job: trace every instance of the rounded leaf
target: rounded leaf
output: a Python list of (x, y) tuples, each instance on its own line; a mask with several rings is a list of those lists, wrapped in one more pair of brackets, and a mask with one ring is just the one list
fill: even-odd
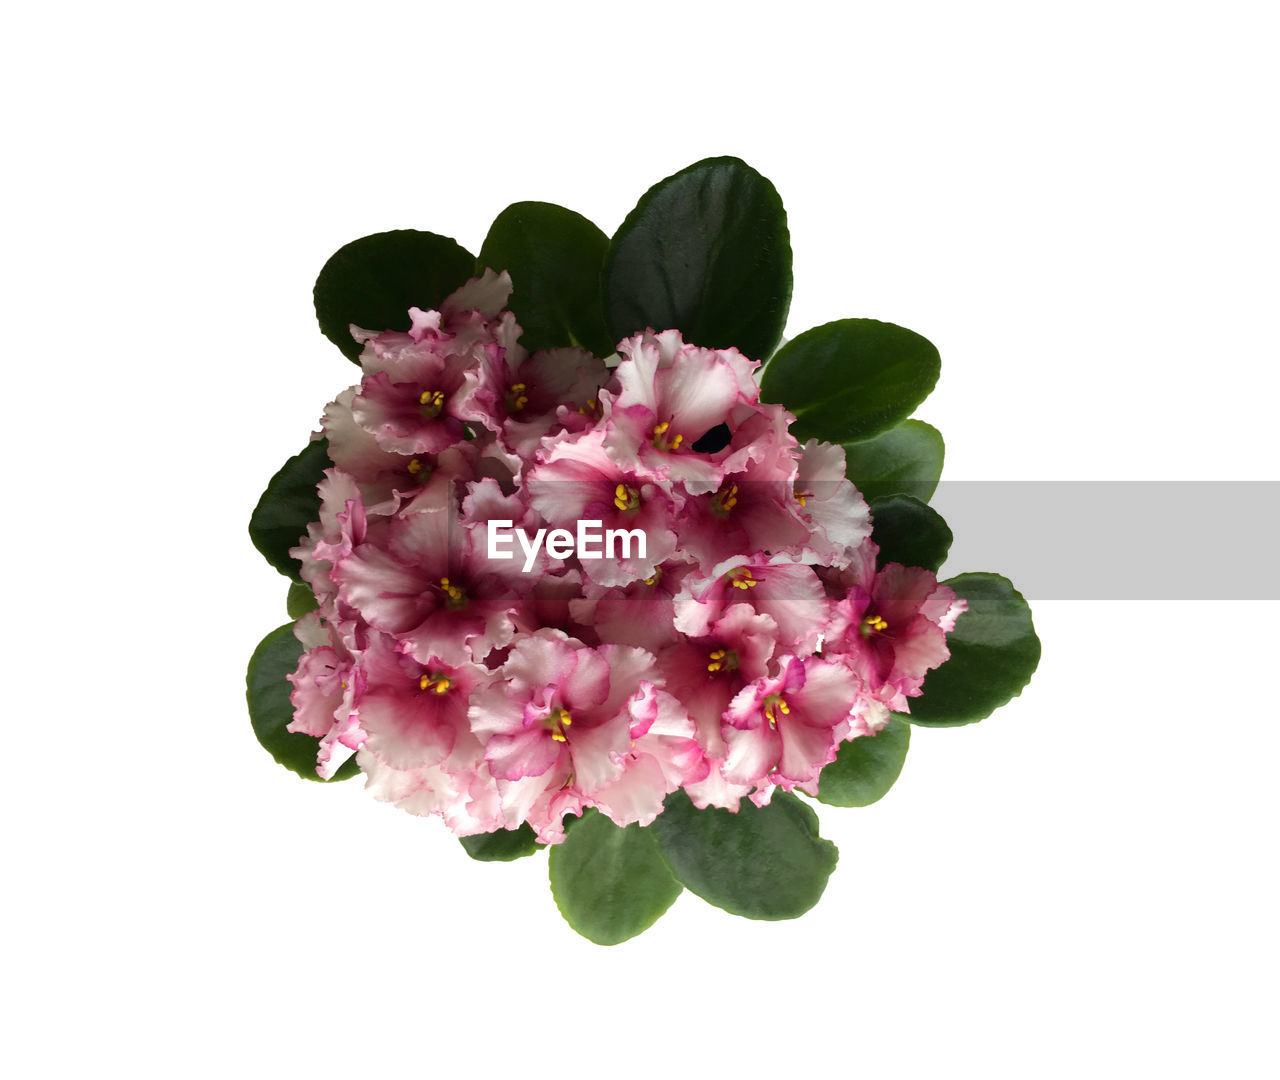
[[(249, 661), (247, 673), (247, 700), (251, 723), (257, 739), (278, 763), (305, 779), (325, 783), (315, 771), (319, 740), (315, 737), (285, 730), (295, 715), (290, 697), (292, 686), (286, 677), (295, 671), (303, 651), (290, 623), (277, 628), (262, 639)], [(338, 769), (332, 780), (341, 781), (359, 773), (353, 757)]]
[(953, 540), (952, 531), (939, 513), (924, 503), (908, 495), (899, 494), (871, 500), (869, 504), (873, 524), (872, 539), (880, 548), (877, 562), (880, 567), (893, 561), (908, 566), (923, 567), (936, 572), (945, 559)]
[(910, 742), (910, 725), (896, 716), (892, 716), (888, 725), (874, 736), (860, 736), (842, 744), (835, 760), (824, 767), (820, 775), (817, 799), (823, 803), (843, 807), (864, 807), (879, 801), (895, 783), (904, 765)]
[(541, 847), (532, 828), (526, 823), (522, 823), (516, 830), (501, 829), (493, 832), (460, 837), (460, 843), (470, 857), (478, 861), (492, 861), (509, 862), (532, 854)]
[(287, 612), (290, 618), (295, 620), (308, 613), (318, 609), (318, 603), (311, 587), (305, 583), (291, 582), (288, 589), (286, 604)]
[(906, 494), (927, 503), (936, 489), (943, 468), (945, 447), (941, 433), (929, 424), (909, 418), (901, 424), (867, 441), (844, 444), (847, 477), (868, 500), (895, 494)]
[(812, 437), (842, 443), (868, 439), (900, 424), (931, 392), (941, 371), (938, 350), (922, 335), (890, 323), (856, 318), (828, 323), (804, 332), (783, 346), (765, 367), (760, 388), (764, 399), (783, 405), (798, 417), (791, 431), (802, 441)]
[(764, 177), (736, 157), (705, 158), (655, 185), (643, 196), (613, 237), (604, 265), (604, 298), (607, 325), (615, 342), (646, 329), (680, 329), (686, 342), (709, 348), (735, 347), (749, 357), (764, 359), (772, 353), (783, 331), (792, 291), (792, 257), (785, 211), (775, 187)]
[(720, 808), (697, 809), (681, 790), (668, 797), (664, 810), (655, 822), (662, 849), (678, 879), (695, 894), (730, 913), (754, 919), (775, 920), (795, 918), (812, 908), (821, 896), (839, 857), (835, 844), (818, 836), (818, 818), (812, 808), (790, 793), (775, 791), (770, 804), (760, 808), (744, 798), (736, 814)]
[(319, 519), (320, 497), (317, 489), (325, 470), (332, 465), (327, 453), (327, 439), (310, 442), (298, 455), (289, 459), (271, 479), (251, 516), (249, 530), (252, 543), (273, 567), (296, 582), (301, 582), (301, 564), (289, 555), (290, 550), (298, 545), (310, 523)]
[(968, 610), (959, 616), (955, 630), (946, 636), (951, 658), (926, 676), (920, 697), (910, 699), (910, 713), (902, 716), (919, 726), (954, 726), (979, 721), (1023, 691), (1039, 663), (1041, 648), (1026, 601), (1006, 578), (992, 573), (965, 573), (944, 581), (968, 602)]
[(494, 221), (480, 251), (476, 269), (508, 270), (514, 287), (509, 305), (523, 331), (520, 342), (529, 352), (568, 346), (582, 347), (601, 358), (613, 352), (616, 346), (605, 326), (601, 293), (601, 271), (610, 240), (598, 227), (578, 213), (551, 203), (522, 202), (507, 207)]
[(634, 937), (656, 922), (683, 890), (664, 859), (652, 829), (633, 824), (621, 829), (598, 811), (588, 810), (566, 835), (565, 841), (550, 848), (549, 875), (553, 897), (563, 917), (575, 931), (599, 945), (613, 945)]
[(438, 309), (442, 300), (472, 277), (476, 259), (452, 239), (429, 232), (413, 230), (396, 230), (366, 236), (341, 247), (324, 265), (314, 287), (314, 304), (321, 331), (351, 360), (357, 362), (363, 347), (352, 338), (349, 327), (353, 324), (364, 329), (407, 331), (410, 326), (409, 308), (416, 307), (426, 310)]

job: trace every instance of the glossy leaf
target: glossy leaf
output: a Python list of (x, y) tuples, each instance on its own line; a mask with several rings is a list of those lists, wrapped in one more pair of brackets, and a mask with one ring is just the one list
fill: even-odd
[(909, 747), (911, 725), (894, 715), (887, 726), (876, 735), (858, 737), (841, 745), (836, 760), (824, 767), (819, 778), (818, 799), (825, 804), (844, 807), (864, 807), (877, 802), (888, 792), (901, 773)]
[(328, 443), (322, 439), (310, 443), (298, 454), (288, 460), (272, 478), (251, 515), (249, 530), (252, 543), (273, 567), (296, 582), (301, 582), (301, 564), (288, 554), (306, 533), (308, 524), (319, 519), (320, 498), (317, 489), (325, 470), (332, 465), (327, 455)]
[(731, 913), (754, 919), (775, 920), (795, 918), (815, 906), (839, 857), (835, 844), (819, 837), (817, 813), (795, 796), (778, 790), (767, 807), (757, 807), (744, 798), (736, 815), (720, 808), (697, 809), (681, 790), (667, 797), (665, 810), (654, 823), (663, 849), (677, 877), (696, 895)]
[(396, 230), (363, 237), (340, 248), (324, 265), (314, 287), (314, 304), (321, 331), (351, 360), (357, 362), (362, 348), (351, 336), (350, 325), (373, 331), (391, 330), (406, 331), (410, 328), (409, 308), (438, 309), (442, 300), (474, 275), (475, 258), (453, 240), (433, 233), (413, 230)]
[(992, 573), (965, 573), (944, 582), (968, 602), (969, 610), (959, 616), (955, 630), (946, 636), (951, 658), (926, 676), (920, 697), (911, 699), (908, 720), (919, 726), (953, 726), (981, 720), (1022, 692), (1038, 665), (1041, 649), (1028, 604), (1007, 579)]
[(599, 945), (614, 945), (635, 936), (656, 922), (683, 890), (664, 859), (652, 827), (642, 828), (636, 823), (621, 829), (599, 812), (589, 809), (560, 843), (551, 847), (548, 872), (555, 903), (573, 930)]
[(470, 857), (478, 861), (492, 861), (509, 862), (532, 854), (540, 848), (533, 830), (527, 823), (522, 823), (517, 830), (500, 829), (494, 832), (474, 835), (459, 838), (462, 846)]
[(927, 503), (936, 489), (943, 467), (945, 448), (941, 433), (929, 424), (909, 418), (901, 424), (867, 441), (844, 444), (847, 465), (846, 474), (867, 500), (895, 494), (906, 494)]
[(312, 611), (317, 610), (318, 606), (314, 593), (310, 586), (304, 583), (291, 582), (288, 589), (286, 604), (287, 612), (290, 618), (295, 620)]
[(601, 293), (601, 271), (610, 240), (596, 225), (574, 211), (546, 202), (520, 202), (506, 208), (493, 223), (481, 249), (476, 269), (508, 270), (514, 286), (509, 305), (523, 331), (519, 342), (530, 351), (577, 345), (602, 358), (615, 351), (615, 343), (605, 326)]
[[(305, 779), (323, 782), (316, 772), (316, 762), (319, 740), (311, 735), (289, 732), (285, 729), (293, 718), (293, 707), (290, 701), (292, 685), (286, 677), (295, 671), (303, 650), (293, 633), (293, 624), (286, 624), (269, 633), (256, 648), (249, 662), (247, 673), (247, 701), (253, 731), (261, 744), (278, 763)], [(332, 779), (338, 781), (356, 775), (359, 771), (353, 758), (343, 764)]]
[(762, 398), (783, 405), (798, 417), (791, 431), (802, 441), (812, 437), (842, 443), (869, 439), (900, 424), (931, 392), (941, 371), (937, 349), (926, 338), (899, 326), (870, 319), (845, 319), (810, 329), (784, 345), (768, 363), (762, 376)]
[(877, 563), (881, 567), (890, 562), (897, 562), (907, 566), (923, 567), (936, 572), (945, 560), (953, 539), (953, 534), (941, 515), (926, 504), (908, 495), (892, 495), (883, 498), (871, 500), (869, 504), (873, 523), (872, 539), (880, 548)]
[(768, 358), (780, 338), (789, 307), (792, 288), (791, 250), (785, 211), (777, 191), (769, 181), (736, 157), (722, 157), (702, 160), (656, 184), (640, 200), (613, 237), (604, 265), (604, 293), (606, 320), (614, 342), (646, 329), (680, 329), (686, 342), (709, 348), (735, 347), (751, 358)]

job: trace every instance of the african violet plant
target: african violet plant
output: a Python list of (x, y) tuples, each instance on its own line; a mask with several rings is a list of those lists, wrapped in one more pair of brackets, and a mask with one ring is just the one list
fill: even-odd
[(652, 187), (611, 239), (579, 214), (549, 203), (516, 203), (497, 217), (476, 257), (443, 236), (404, 229), (350, 242), (323, 267), (314, 290), (320, 328), (362, 372), (324, 409), (320, 432), (273, 476), (250, 521), (253, 543), (289, 579), (289, 623), (266, 635), (248, 665), (248, 707), (257, 737), (280, 764), (309, 779), (333, 782), (362, 773), (373, 796), (417, 815), (441, 817), (473, 859), (506, 862), (547, 848), (554, 901), (573, 929), (601, 945), (625, 941), (653, 924), (685, 888), (731, 913), (758, 919), (795, 918), (817, 903), (838, 858), (809, 800), (849, 808), (878, 801), (900, 775), (913, 728), (974, 723), (1022, 691), (1041, 651), (1026, 602), (1002, 576), (977, 572), (937, 581), (952, 533), (927, 503), (940, 477), (944, 443), (935, 428), (908, 417), (937, 382), (939, 353), (924, 337), (889, 323), (851, 317), (809, 330), (778, 349), (792, 291), (791, 253), (784, 209), (773, 185), (737, 158), (703, 160)]

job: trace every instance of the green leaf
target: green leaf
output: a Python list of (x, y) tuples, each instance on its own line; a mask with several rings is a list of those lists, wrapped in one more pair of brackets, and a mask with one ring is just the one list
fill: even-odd
[(863, 807), (875, 803), (887, 793), (900, 775), (907, 755), (910, 739), (910, 725), (896, 716), (892, 716), (888, 725), (876, 735), (859, 737), (840, 745), (836, 760), (823, 767), (819, 780), (818, 799), (825, 804), (844, 807)]
[(939, 727), (960, 725), (981, 720), (1022, 692), (1039, 663), (1041, 648), (1026, 601), (1006, 578), (992, 573), (964, 573), (944, 582), (968, 602), (968, 610), (959, 616), (955, 630), (946, 636), (951, 658), (926, 676), (920, 697), (910, 699), (910, 713), (903, 716), (915, 725)]
[(896, 427), (868, 441), (844, 444), (847, 465), (846, 474), (867, 500), (894, 494), (907, 494), (927, 503), (936, 489), (943, 467), (945, 448), (943, 439), (939, 431), (925, 422), (909, 419)]
[(872, 539), (880, 548), (877, 563), (880, 568), (891, 561), (910, 566), (924, 567), (935, 572), (945, 560), (954, 536), (940, 514), (924, 503), (908, 495), (899, 494), (871, 500), (869, 504), (873, 523)]
[[(293, 633), (293, 624), (286, 624), (274, 630), (262, 639), (249, 661), (247, 673), (247, 700), (251, 723), (257, 739), (278, 763), (305, 779), (323, 782), (316, 772), (316, 759), (319, 741), (316, 737), (285, 730), (295, 714), (289, 698), (292, 688), (287, 676), (295, 671), (303, 650)], [(342, 765), (332, 779), (339, 782), (360, 772), (353, 757)]]
[(937, 349), (924, 337), (902, 327), (870, 319), (845, 319), (810, 329), (784, 345), (765, 367), (762, 379), (762, 398), (783, 405), (798, 417), (791, 431), (802, 441), (811, 437), (842, 443), (869, 439), (898, 425), (930, 394), (941, 370)]
[(758, 807), (744, 798), (736, 815), (720, 808), (697, 809), (681, 790), (668, 797), (665, 808), (655, 823), (662, 848), (677, 877), (695, 894), (730, 913), (756, 919), (775, 920), (795, 918), (812, 908), (821, 896), (839, 855), (833, 843), (818, 836), (818, 819), (813, 809), (792, 794), (776, 791), (769, 806)]
[(532, 828), (526, 823), (522, 823), (517, 830), (500, 829), (494, 832), (463, 837), (459, 838), (462, 846), (470, 857), (478, 861), (492, 861), (509, 862), (532, 854), (541, 847)]
[(319, 519), (320, 498), (317, 489), (325, 469), (331, 466), (327, 451), (327, 441), (322, 439), (310, 443), (298, 454), (288, 460), (272, 478), (251, 515), (249, 531), (253, 544), (273, 567), (296, 582), (301, 582), (301, 564), (288, 553), (306, 533), (308, 524)]
[(680, 329), (685, 341), (707, 348), (735, 347), (751, 358), (765, 359), (773, 352), (784, 326), (792, 292), (792, 259), (785, 209), (771, 182), (737, 158), (721, 157), (702, 160), (652, 186), (628, 216), (612, 240), (604, 267), (604, 296), (606, 319), (614, 342), (646, 329)]
[(305, 583), (291, 582), (288, 589), (286, 605), (289, 617), (295, 620), (308, 613), (318, 609), (318, 604), (311, 587)]
[(428, 232), (412, 230), (396, 230), (363, 237), (340, 248), (324, 265), (314, 287), (314, 304), (321, 331), (350, 359), (356, 363), (363, 347), (352, 338), (349, 327), (353, 324), (364, 329), (408, 331), (410, 325), (409, 308), (438, 309), (442, 300), (472, 277), (476, 259), (452, 239)]
[(668, 909), (682, 891), (664, 859), (652, 829), (633, 824), (621, 829), (598, 811), (588, 810), (562, 843), (552, 846), (549, 861), (549, 872), (552, 894), (562, 915), (575, 931), (597, 944), (612, 945), (627, 940), (648, 928)]
[(552, 203), (521, 202), (509, 206), (495, 219), (481, 248), (477, 268), (509, 271), (514, 286), (509, 306), (523, 330), (520, 343), (530, 351), (578, 345), (601, 358), (614, 352), (615, 342), (605, 327), (601, 294), (601, 271), (610, 240), (600, 229), (583, 216)]

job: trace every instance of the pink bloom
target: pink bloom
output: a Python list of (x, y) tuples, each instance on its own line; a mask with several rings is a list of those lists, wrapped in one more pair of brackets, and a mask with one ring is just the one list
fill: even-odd
[(640, 647), (654, 653), (681, 640), (683, 636), (674, 628), (674, 599), (684, 579), (694, 568), (692, 564), (671, 560), (657, 567), (649, 577), (614, 587), (602, 586), (588, 579), (583, 583), (580, 599), (570, 601), (569, 611), (578, 623), (588, 626), (603, 640)]
[(364, 673), (342, 643), (321, 623), (317, 613), (313, 612), (300, 619), (294, 629), (295, 635), (307, 649), (301, 656), (297, 670), (288, 677), (293, 686), (290, 698), (296, 712), (287, 730), (312, 735), (320, 740), (317, 755), (317, 773), (325, 779), (331, 778), (341, 765), (361, 746), (364, 737), (356, 710), (356, 702), (365, 685)]
[[(557, 630), (545, 629), (517, 639), (494, 684), (473, 694), (469, 716), (472, 729), (482, 741), (490, 773), (498, 779), (500, 793), (511, 823), (529, 820), (547, 841), (561, 835), (560, 810), (573, 804), (577, 806), (622, 776), (632, 741), (632, 701), (642, 696), (644, 684), (658, 681), (651, 654), (636, 648), (609, 644), (593, 649)], [(559, 792), (572, 788), (575, 796), (568, 802), (559, 799)]]
[(685, 639), (661, 652), (658, 665), (666, 677), (667, 691), (679, 701), (696, 726), (698, 743), (704, 748), (710, 766), (707, 777), (685, 786), (697, 806), (717, 805), (736, 811), (741, 796), (750, 792), (750, 785), (728, 783), (720, 771), (729, 751), (723, 735), (725, 713), (736, 696), (750, 683), (768, 676), (776, 642), (777, 625), (770, 616), (758, 613), (748, 604), (732, 604), (703, 638)]
[(728, 559), (714, 567), (709, 577), (689, 577), (675, 600), (675, 627), (690, 637), (704, 637), (731, 604), (744, 603), (771, 617), (778, 626), (778, 647), (805, 656), (815, 651), (828, 617), (828, 602), (821, 584), (811, 567), (793, 563), (768, 561), (761, 556), (743, 556)]
[(531, 504), (551, 526), (573, 530), (579, 520), (601, 521), (602, 529), (644, 533), (646, 553), (640, 555), (638, 541), (631, 546), (629, 556), (621, 557), (622, 548), (615, 548), (616, 558), (582, 559), (583, 574), (602, 585), (620, 585), (652, 576), (657, 566), (672, 556), (677, 546), (675, 523), (677, 506), (671, 495), (662, 487), (617, 464), (605, 453), (602, 430), (597, 429), (556, 442), (544, 462), (528, 471), (524, 486)]
[(384, 542), (360, 544), (335, 570), (340, 599), (360, 614), (370, 626), (404, 640), (413, 656), (423, 662), (437, 658), (450, 665), (483, 660), (492, 649), (507, 645), (515, 631), (511, 616), (518, 606), (519, 566), (514, 560), (488, 560), (483, 530), (454, 522), (451, 507), (430, 506), (420, 510), (418, 499), (388, 523)]
[(758, 679), (738, 693), (727, 710), (725, 734), (729, 752), (723, 770), (725, 778), (732, 783), (789, 788), (815, 779), (823, 766), (834, 759), (839, 744), (849, 732), (849, 715), (861, 698), (861, 686), (845, 667), (816, 657), (802, 658), (784, 658), (778, 677)]
[(869, 509), (863, 497), (846, 477), (846, 461), (843, 447), (811, 439), (805, 444), (794, 483), (794, 496), (810, 526), (806, 531), (812, 533), (808, 546), (816, 562), (839, 566), (846, 564), (853, 549), (871, 536), (871, 522)]
[(757, 393), (750, 377), (751, 363), (734, 350), (707, 350), (684, 344), (678, 332), (671, 329), (660, 334), (640, 333), (619, 344), (622, 360), (615, 371), (620, 389), (615, 395), (606, 391), (605, 449), (615, 460), (645, 477), (657, 480), (683, 480), (691, 491), (712, 491), (723, 477), (723, 469), (708, 455), (693, 451), (693, 445), (712, 428), (727, 421), (732, 408), (748, 393)]
[(823, 645), (824, 655), (840, 657), (864, 682), (870, 696), (888, 710), (908, 711), (908, 698), (919, 695), (927, 671), (940, 665), (950, 656), (945, 637), (967, 605), (929, 570), (892, 563), (875, 572), (876, 545), (868, 540), (859, 550), (848, 571), (834, 580), (844, 586), (844, 596), (835, 604)]

